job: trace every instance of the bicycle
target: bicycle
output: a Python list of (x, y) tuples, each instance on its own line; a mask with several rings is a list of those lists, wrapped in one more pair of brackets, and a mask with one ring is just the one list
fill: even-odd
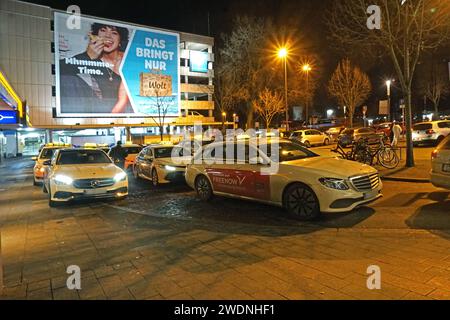
[(388, 169), (394, 169), (399, 165), (400, 161), (399, 157), (391, 145), (385, 142), (385, 137), (380, 137), (378, 144), (372, 149), (368, 142), (368, 138), (364, 138), (360, 139), (359, 143), (361, 149), (366, 151), (361, 153), (361, 162), (365, 163), (369, 165), (373, 165), (375, 160), (382, 166)]

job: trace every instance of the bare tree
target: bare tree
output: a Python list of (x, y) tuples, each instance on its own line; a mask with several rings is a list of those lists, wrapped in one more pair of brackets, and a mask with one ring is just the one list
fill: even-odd
[(427, 63), (423, 68), (422, 72), (422, 76), (419, 80), (419, 86), (421, 93), (433, 103), (434, 109), (434, 117), (438, 119), (440, 101), (442, 97), (447, 96), (450, 92), (450, 84), (447, 77), (446, 68), (442, 65), (439, 64), (432, 60), (431, 63)]
[(353, 118), (356, 108), (362, 104), (369, 96), (371, 92), (371, 86), (369, 78), (366, 74), (357, 67), (352, 65), (348, 59), (344, 59), (339, 64), (337, 68), (334, 72), (328, 85), (328, 90), (331, 95), (335, 97), (342, 106), (346, 106), (349, 114), (350, 123), (350, 127), (353, 127)]
[(160, 132), (160, 141), (164, 141), (164, 128), (166, 119), (169, 109), (173, 104), (174, 100), (174, 96), (166, 96), (159, 90), (155, 90), (155, 95), (153, 98), (152, 108), (155, 108), (157, 112), (157, 116), (151, 116), (151, 118), (155, 123), (158, 127)]
[[(376, 51), (380, 48), (389, 55), (394, 65), (405, 100), (406, 106), (407, 168), (414, 166), (414, 159), (412, 137), (411, 89), (417, 64), (423, 51), (435, 48), (447, 40), (450, 33), (450, 6), (448, 0), (342, 0), (335, 2), (328, 15), (328, 21), (335, 40), (347, 48), (354, 50), (360, 48), (369, 49), (364, 52)], [(373, 18), (377, 19), (377, 9), (380, 9), (381, 28), (373, 30), (367, 22), (369, 17), (368, 12), (374, 14)]]
[(286, 111), (285, 104), (283, 96), (279, 93), (271, 90), (265, 87), (264, 89), (259, 95), (258, 99), (252, 102), (254, 110), (264, 119), (266, 125), (266, 129), (269, 129), (273, 119), (276, 115)]
[(240, 88), (235, 93), (235, 98), (245, 104), (245, 112), (247, 116), (247, 127), (253, 126), (253, 113), (254, 113), (252, 101), (258, 98), (259, 93), (267, 86), (274, 74), (267, 65), (267, 59), (268, 55), (264, 48), (269, 48), (267, 35), (270, 34), (273, 27), (269, 20), (246, 17), (238, 17), (235, 21), (233, 29), (230, 35), (225, 35), (223, 48), (220, 50), (221, 62), (221, 68), (226, 74), (226, 82), (230, 85), (236, 85)]

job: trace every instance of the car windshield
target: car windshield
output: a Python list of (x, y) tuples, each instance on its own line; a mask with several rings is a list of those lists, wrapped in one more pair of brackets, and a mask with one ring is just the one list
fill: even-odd
[(143, 148), (141, 147), (136, 146), (134, 147), (123, 147), (124, 150), (126, 154), (139, 154)]
[(414, 125), (413, 130), (416, 131), (424, 131), (432, 129), (432, 125), (430, 122), (430, 124), (426, 123), (428, 124), (420, 124)]
[[(287, 142), (280, 142), (278, 145), (278, 154), (279, 160), (276, 162), (282, 162), (298, 160), (304, 159), (306, 158), (317, 157), (318, 155), (299, 145), (299, 144)], [(276, 155), (272, 155), (272, 148), (276, 146), (271, 143), (260, 146), (260, 150), (265, 151), (267, 150), (266, 154), (273, 160), (278, 156)]]
[(155, 148), (154, 152), (155, 154), (155, 158), (169, 158), (173, 155), (172, 154), (173, 147), (165, 147), (163, 148)]
[(110, 158), (102, 151), (98, 150), (71, 150), (69, 151), (65, 151), (61, 152), (59, 158), (57, 162), (58, 165), (64, 165), (85, 164), (107, 164), (111, 162)]
[(39, 158), (44, 160), (48, 160), (52, 158), (56, 149), (54, 148), (44, 148), (41, 152), (40, 156)]

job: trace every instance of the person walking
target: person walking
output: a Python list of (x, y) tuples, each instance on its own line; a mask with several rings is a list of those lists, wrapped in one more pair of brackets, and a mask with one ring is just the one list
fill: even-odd
[(126, 151), (125, 150), (122, 146), (122, 142), (121, 141), (117, 141), (116, 146), (114, 146), (111, 150), (109, 155), (116, 165), (122, 168), (124, 168), (125, 159), (127, 155)]
[(399, 140), (403, 130), (402, 131), (402, 127), (396, 122), (394, 122), (394, 124), (392, 128), (393, 136), (392, 145), (393, 147), (397, 147)]

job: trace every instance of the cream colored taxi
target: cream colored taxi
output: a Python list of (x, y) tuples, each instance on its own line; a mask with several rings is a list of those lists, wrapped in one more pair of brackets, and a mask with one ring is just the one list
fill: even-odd
[(381, 197), (382, 184), (377, 170), (367, 165), (342, 159), (321, 157), (296, 143), (288, 140), (274, 138), (259, 141), (258, 145), (248, 141), (218, 142), (207, 146), (203, 151), (196, 154), (192, 162), (187, 167), (185, 176), (188, 185), (195, 189), (199, 198), (206, 201), (214, 195), (253, 200), (283, 207), (292, 215), (301, 220), (311, 220), (319, 217), (321, 212), (348, 212), (359, 206), (369, 203)]
[(46, 173), (47, 167), (44, 163), (52, 158), (56, 150), (66, 148), (70, 148), (71, 146), (70, 144), (50, 143), (44, 146), (40, 151), (38, 156), (31, 159), (36, 162), (33, 169), (33, 186), (37, 186), (43, 183), (44, 177)]
[(192, 158), (190, 151), (186, 153), (189, 156), (184, 156), (185, 149), (179, 146), (158, 144), (148, 146), (141, 151), (136, 158), (133, 168), (133, 175), (135, 179), (145, 179), (151, 181), (153, 186), (156, 187), (160, 185), (184, 180), (186, 165)]
[(450, 136), (449, 136), (440, 143), (436, 150), (433, 151), (432, 156), (432, 160), (431, 183), (435, 186), (441, 188), (450, 189)]
[(103, 150), (91, 149), (63, 149), (56, 152), (52, 159), (44, 163), (49, 167), (44, 182), (43, 191), (49, 195), (49, 206), (53, 207), (59, 204), (68, 202), (74, 200), (89, 198), (125, 198), (128, 194), (128, 179), (126, 173), (120, 168), (116, 166)]

